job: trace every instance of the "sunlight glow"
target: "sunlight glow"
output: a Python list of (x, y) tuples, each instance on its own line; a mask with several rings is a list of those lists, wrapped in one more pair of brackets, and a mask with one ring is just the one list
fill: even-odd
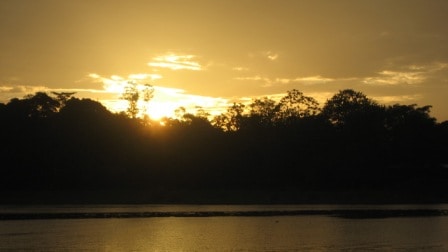
[[(222, 113), (227, 108), (228, 100), (223, 98), (219, 98), (197, 95), (187, 94), (185, 90), (158, 86), (153, 86), (154, 91), (152, 99), (148, 102), (141, 100), (137, 104), (140, 111), (138, 117), (143, 117), (145, 112), (152, 120), (159, 120), (165, 117), (175, 117), (175, 110), (181, 107), (185, 108), (187, 113), (195, 113), (199, 106), (212, 116)], [(153, 80), (162, 78), (162, 75), (152, 74), (130, 74), (127, 79), (117, 75), (113, 75), (109, 79), (98, 74), (93, 73), (88, 75), (94, 82), (102, 82), (105, 93), (108, 93), (111, 97), (100, 100), (107, 108), (114, 112), (119, 112), (126, 111), (129, 103), (125, 100), (121, 99), (126, 87), (131, 82), (139, 91), (143, 91), (147, 80)]]
[(195, 113), (199, 106), (212, 115), (216, 115), (222, 113), (228, 105), (228, 100), (223, 98), (218, 98), (203, 96), (188, 94), (183, 89), (177, 89), (155, 86), (154, 98), (149, 103), (147, 109), (148, 113), (152, 119), (160, 119), (164, 117), (175, 117), (175, 110), (181, 107), (185, 108), (187, 113)]

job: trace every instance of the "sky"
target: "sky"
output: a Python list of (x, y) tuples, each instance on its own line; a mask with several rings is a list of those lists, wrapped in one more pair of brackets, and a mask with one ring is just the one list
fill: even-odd
[(153, 118), (169, 115), (181, 105), (189, 109), (199, 106), (212, 113), (222, 112), (232, 102), (248, 102), (257, 97), (279, 98), (289, 90), (296, 89), (324, 104), (327, 99), (342, 89), (354, 89), (382, 104), (403, 104), (432, 105), (431, 115), (442, 121), (448, 120), (448, 0), (274, 0), (170, 0), (0, 0), (0, 102), (6, 103), (10, 99), (39, 91), (76, 92), (76, 97), (93, 99), (101, 102), (111, 110), (124, 110), (127, 104), (120, 97), (126, 83), (152, 84), (155, 92), (147, 110)]

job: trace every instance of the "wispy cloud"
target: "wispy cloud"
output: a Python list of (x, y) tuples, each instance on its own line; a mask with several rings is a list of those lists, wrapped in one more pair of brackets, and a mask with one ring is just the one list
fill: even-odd
[(263, 77), (259, 75), (254, 75), (256, 76), (239, 77), (234, 78), (237, 80), (241, 80), (244, 81), (244, 80), (251, 81), (270, 81), (270, 79), (266, 77)]
[(382, 104), (391, 104), (407, 102), (414, 102), (422, 98), (424, 96), (420, 94), (415, 94), (413, 95), (407, 95), (387, 96), (373, 96), (372, 99)]
[(317, 76), (300, 77), (294, 78), (276, 78), (272, 83), (286, 84), (295, 83), (299, 83), (305, 85), (313, 85), (326, 83), (330, 82), (335, 81), (335, 79), (323, 77), (319, 75), (315, 75)]
[(35, 86), (17, 85), (11, 86), (5, 85), (7, 86), (0, 86), (0, 93), (20, 94), (26, 94), (38, 92), (47, 90), (48, 88), (44, 86)]
[(243, 81), (256, 81), (263, 82), (263, 86), (265, 87), (269, 87), (277, 84), (281, 84), (285, 85), (286, 84), (299, 83), (305, 85), (310, 85), (321, 84), (330, 82), (335, 81), (335, 79), (323, 77), (319, 75), (315, 76), (302, 77), (290, 78), (273, 78), (263, 77), (259, 75), (253, 75), (255, 76), (239, 77), (235, 78), (236, 80)]
[(233, 67), (232, 70), (241, 72), (248, 71), (249, 71), (249, 68), (243, 67)]
[(274, 52), (270, 50), (266, 50), (268, 51), (262, 51), (248, 52), (247, 55), (249, 58), (256, 59), (261, 59), (265, 60), (276, 61), (279, 57), (280, 56), (279, 53)]
[(441, 71), (444, 71), (448, 69), (448, 64), (444, 63), (433, 63), (435, 64), (421, 65), (410, 65), (400, 71), (394, 70), (384, 70), (379, 72), (377, 76), (364, 78), (363, 82), (367, 84), (376, 85), (413, 85), (422, 83), (435, 74)]
[(152, 67), (163, 68), (167, 68), (173, 70), (189, 70), (198, 71), (203, 70), (203, 67), (198, 62), (194, 60), (197, 57), (194, 55), (185, 55), (167, 54), (169, 55), (164, 55), (155, 57), (147, 64)]
[(235, 80), (242, 81), (249, 81), (260, 82), (262, 87), (270, 87), (276, 85), (301, 84), (302, 85), (318, 85), (333, 82), (356, 82), (376, 86), (412, 85), (417, 85), (425, 82), (432, 78), (442, 74), (448, 70), (448, 63), (432, 63), (434, 64), (420, 65), (409, 65), (398, 70), (385, 69), (379, 72), (374, 76), (360, 77), (332, 78), (319, 75), (307, 76), (301, 76), (293, 78), (284, 78), (280, 77), (274, 78), (260, 75), (242, 76), (234, 78)]
[(263, 53), (267, 59), (272, 60), (270, 61), (274, 61), (278, 59), (279, 55), (278, 53), (275, 53), (271, 51), (267, 51)]
[(4, 85), (0, 86), (0, 102), (6, 103), (7, 102), (13, 98), (21, 98), (25, 96), (26, 95), (35, 93), (41, 91), (45, 91), (49, 89), (44, 86), (37, 86), (17, 85)]
[(238, 77), (234, 78), (235, 80), (242, 81), (254, 81), (263, 83), (260, 85), (263, 87), (268, 87), (272, 86), (273, 82), (273, 80), (267, 77), (263, 77), (259, 75), (253, 75), (255, 76)]
[(109, 77), (104, 77), (98, 74), (94, 73), (91, 73), (87, 76), (91, 78), (93, 82), (102, 83), (103, 83), (103, 91), (110, 93), (122, 94), (124, 91), (127, 84), (128, 86), (129, 81), (119, 76), (115, 75), (113, 75)]
[(149, 80), (153, 81), (158, 79), (162, 79), (162, 75), (158, 74), (138, 73), (140, 74), (131, 74), (127, 77), (132, 80)]
[(22, 98), (27, 95), (31, 95), (37, 92), (44, 92), (48, 93), (53, 92), (76, 92), (78, 97), (90, 97), (94, 94), (98, 94), (105, 93), (105, 91), (101, 89), (74, 88), (52, 88), (44, 86), (39, 86), (17, 85), (12, 86), (8, 85), (0, 86), (0, 102), (7, 102), (13, 98)]
[(407, 71), (409, 72), (401, 71), (395, 71), (385, 70), (380, 72), (379, 71), (379, 76), (373, 77), (368, 77), (363, 80), (364, 84), (379, 85), (388, 85), (409, 84), (417, 84), (423, 82), (426, 78), (423, 72), (419, 71)]

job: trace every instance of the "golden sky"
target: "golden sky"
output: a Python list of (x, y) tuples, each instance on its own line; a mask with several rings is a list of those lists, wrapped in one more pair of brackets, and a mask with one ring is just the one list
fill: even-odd
[(271, 0), (177, 0), (0, 0), (0, 103), (37, 91), (77, 91), (77, 97), (88, 97), (103, 102), (109, 106), (119, 106), (118, 93), (127, 81), (152, 84), (156, 89), (150, 110), (157, 117), (180, 106), (199, 106), (212, 109), (219, 108), (232, 101), (246, 101), (259, 96), (279, 96), (292, 89), (297, 89), (323, 103), (340, 89), (353, 88), (382, 103), (433, 105), (432, 113), (439, 121), (448, 120), (448, 0)]

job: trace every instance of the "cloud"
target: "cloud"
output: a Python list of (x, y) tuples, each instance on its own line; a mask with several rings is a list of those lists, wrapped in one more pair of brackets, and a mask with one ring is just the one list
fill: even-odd
[(315, 75), (317, 76), (299, 77), (294, 79), (291, 81), (301, 83), (307, 85), (321, 84), (329, 82), (335, 81), (335, 79), (323, 77), (319, 75)]
[(270, 79), (265, 77), (262, 77), (258, 75), (254, 75), (256, 76), (241, 77), (237, 77), (234, 79), (239, 80), (257, 81), (270, 81)]
[(158, 56), (153, 58), (151, 62), (148, 63), (149, 66), (160, 68), (167, 68), (173, 70), (189, 70), (198, 71), (203, 70), (203, 67), (197, 62), (193, 60), (197, 57), (194, 55), (183, 55), (167, 54), (169, 55)]
[(94, 94), (99, 94), (104, 93), (104, 90), (93, 89), (73, 88), (52, 88), (44, 86), (38, 86), (16, 85), (12, 86), (8, 85), (3, 85), (5, 86), (0, 86), (0, 102), (7, 102), (13, 98), (22, 98), (27, 95), (31, 95), (37, 92), (44, 92), (48, 93), (53, 92), (75, 92), (77, 97), (90, 97)]
[(32, 86), (19, 85), (15, 86), (0, 86), (0, 92), (3, 93), (12, 93), (10, 94), (18, 93), (22, 93), (26, 94), (38, 92), (47, 90), (49, 88), (42, 86)]
[(448, 69), (448, 63), (432, 63), (434, 64), (422, 65), (410, 65), (406, 67), (401, 71), (395, 70), (384, 70), (379, 72), (378, 76), (372, 77), (367, 77), (363, 79), (363, 83), (373, 85), (414, 85), (422, 83), (432, 76), (440, 72)]
[(373, 96), (372, 99), (382, 104), (393, 104), (407, 102), (411, 102), (416, 101), (422, 98), (423, 96), (420, 94), (415, 94), (413, 95), (407, 95), (387, 96)]
[(249, 71), (249, 68), (243, 67), (233, 67), (232, 70), (241, 72), (245, 71)]
[(280, 55), (271, 51), (266, 51), (265, 53), (264, 51), (265, 58), (266, 56), (269, 60), (274, 61), (278, 59), (279, 56)]
[(274, 81), (267, 77), (263, 77), (259, 75), (254, 75), (256, 76), (238, 77), (234, 78), (235, 80), (242, 81), (252, 81), (263, 82), (262, 87), (268, 87), (272, 86), (273, 82)]
[[(310, 85), (321, 84), (329, 82), (335, 81), (335, 79), (323, 77), (319, 75), (315, 76), (302, 77), (290, 78), (273, 78), (263, 77), (259, 75), (255, 75), (253, 76), (243, 77), (239, 77), (235, 78), (236, 80), (243, 81), (258, 81), (263, 82), (263, 87), (268, 87), (272, 86), (276, 84), (281, 84), (285, 85), (288, 84), (299, 83), (305, 85)], [(347, 80), (349, 79), (344, 79)]]
[(0, 86), (0, 102), (8, 102), (10, 99), (15, 98), (21, 98), (29, 94), (33, 94), (37, 92), (46, 91), (50, 90), (47, 87), (43, 86), (37, 86), (17, 85), (2, 85), (4, 86)]
[(379, 76), (373, 77), (368, 77), (363, 80), (364, 84), (378, 85), (388, 85), (409, 84), (418, 84), (423, 82), (426, 78), (423, 72), (417, 71), (418, 72), (412, 71), (395, 71), (386, 70), (379, 72)]
[(153, 80), (162, 79), (162, 75), (158, 74), (150, 74), (144, 73), (140, 73), (138, 74), (132, 74), (128, 75), (128, 78), (132, 80)]
[(267, 59), (271, 61), (275, 61), (279, 58), (279, 54), (275, 52), (269, 50), (267, 51), (258, 51), (246, 53), (249, 58), (256, 59), (260, 59), (260, 58), (265, 60)]
[(124, 80), (122, 77), (115, 75), (110, 76), (110, 78), (104, 77), (98, 74), (94, 73), (91, 73), (87, 76), (91, 78), (93, 82), (99, 83), (103, 83), (103, 91), (107, 92), (108, 93), (115, 93), (120, 94), (124, 92), (126, 85), (128, 85), (129, 81), (128, 80)]

